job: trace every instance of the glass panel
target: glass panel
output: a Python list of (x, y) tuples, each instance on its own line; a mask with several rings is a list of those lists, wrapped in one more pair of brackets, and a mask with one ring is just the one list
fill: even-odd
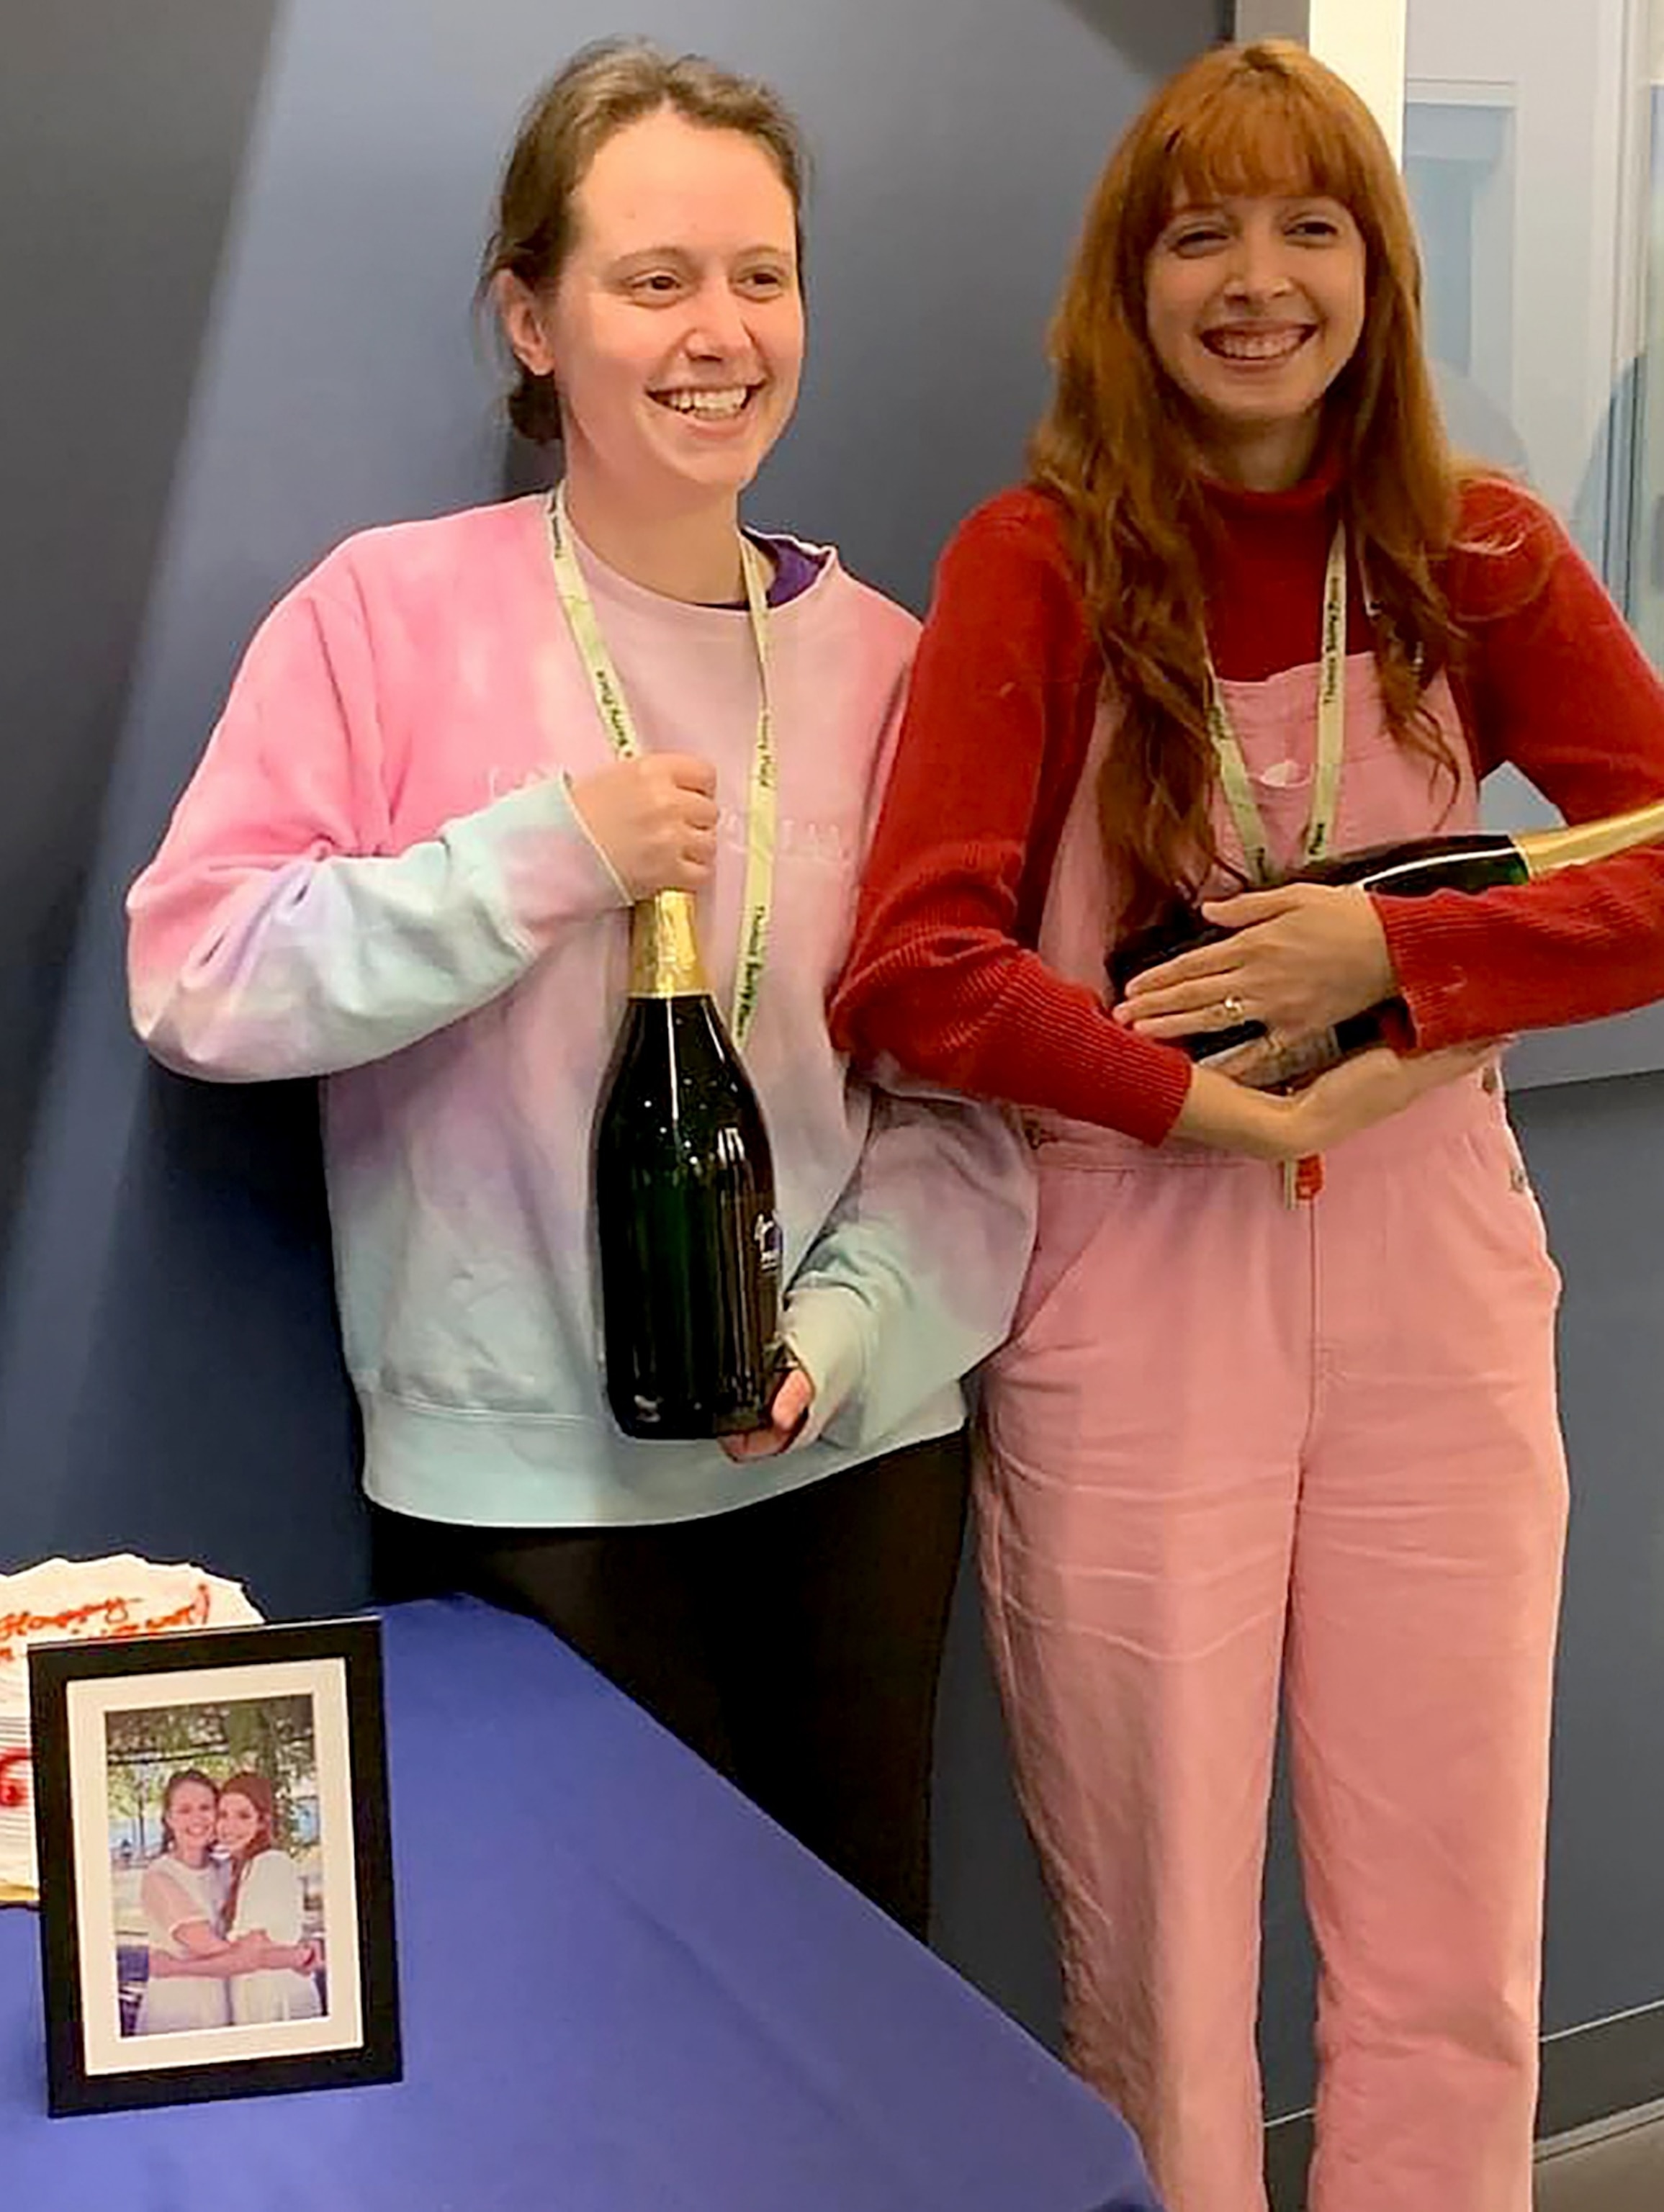
[(1664, 666), (1664, 0), (1652, 0), (1648, 50), (1649, 184), (1645, 230), (1646, 274), (1643, 344), (1637, 366), (1637, 428), (1629, 570), (1629, 614), (1654, 662)]
[(1502, 101), (1423, 100), (1406, 107), (1404, 167), (1408, 191), (1424, 245), (1428, 342), (1448, 428), (1457, 448), (1511, 470), (1527, 471), (1529, 459), (1513, 423), (1512, 288), (1514, 264), (1513, 108)]
[[(1624, 365), (1626, 311), (1633, 314), (1639, 245), (1632, 223), (1640, 179), (1626, 172), (1638, 139), (1637, 9), (1664, 8), (1664, 0), (1579, 0), (1575, 27), (1565, 8), (1512, 0), (1407, 0), (1405, 173), (1424, 255), (1428, 344), (1453, 444), (1526, 479), (1555, 507), (1621, 603), (1631, 602), (1632, 476), (1637, 374), (1632, 360)], [(1485, 817), (1498, 828), (1530, 826), (1558, 818), (1521, 778), (1506, 768), (1485, 785)], [(1655, 619), (1664, 634), (1664, 560)]]
[(1430, 349), (1453, 439), (1459, 447), (1525, 475), (1564, 517), (1587, 552), (1621, 590), (1629, 549), (1627, 499), (1612, 501), (1612, 485), (1627, 486), (1630, 379), (1614, 380), (1626, 270), (1620, 232), (1634, 72), (1627, 62), (1634, 0), (1579, 0), (1575, 30), (1566, 9), (1511, 0), (1407, 0), (1405, 170), (1426, 260)]

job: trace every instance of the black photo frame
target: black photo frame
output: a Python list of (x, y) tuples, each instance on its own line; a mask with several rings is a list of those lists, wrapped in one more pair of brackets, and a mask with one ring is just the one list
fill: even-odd
[[(49, 2112), (53, 2115), (396, 2081), (402, 2072), (379, 1620), (356, 1618), (108, 1640), (33, 1644), (29, 1657)], [(262, 1969), (230, 1973), (225, 1945), (240, 1941)], [(263, 1925), (239, 1931), (238, 1890)], [(244, 1822), (243, 1850), (236, 1851), (227, 1820)]]

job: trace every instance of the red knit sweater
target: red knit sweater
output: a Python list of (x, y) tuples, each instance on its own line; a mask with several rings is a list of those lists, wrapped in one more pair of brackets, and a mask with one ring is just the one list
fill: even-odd
[[(1102, 677), (1054, 501), (1028, 489), (1002, 493), (966, 520), (944, 554), (860, 902), (854, 945), (832, 1011), (834, 1036), (860, 1060), (890, 1053), (906, 1068), (962, 1091), (1054, 1110), (1160, 1143), (1181, 1110), (1192, 1069), (1182, 1053), (1120, 1027), (1090, 992), (1049, 971), (1033, 950), (1061, 831), (1085, 759)], [(1488, 481), (1467, 490), (1460, 537), (1487, 550), (1452, 552), (1442, 580), (1467, 641), (1454, 688), (1478, 775), (1510, 761), (1570, 820), (1587, 819), (1664, 797), (1664, 688), (1593, 574), (1548, 510), (1517, 487)], [(1514, 888), (1376, 902), (1416, 1043), (1421, 1049), (1604, 1016), (1664, 996), (1664, 852), (1648, 848)], [(1212, 491), (1223, 529), (1206, 572), (1214, 663), (1225, 678), (1258, 681), (1318, 658), (1322, 577), (1338, 497), (1333, 472), (1322, 471), (1287, 494)], [(1351, 636), (1366, 639), (1369, 625), (1353, 577)]]

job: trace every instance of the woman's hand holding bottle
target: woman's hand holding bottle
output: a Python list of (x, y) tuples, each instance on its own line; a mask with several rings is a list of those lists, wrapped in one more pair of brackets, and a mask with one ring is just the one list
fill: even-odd
[(1153, 1039), (1169, 1041), (1253, 1021), (1282, 1043), (1296, 1043), (1394, 997), (1397, 987), (1384, 932), (1369, 896), (1356, 887), (1294, 883), (1205, 903), (1203, 918), (1232, 933), (1135, 975), (1114, 1012), (1116, 1020)]
[(721, 1437), (721, 1447), (731, 1460), (740, 1462), (772, 1457), (786, 1449), (795, 1439), (810, 1412), (816, 1386), (803, 1370), (794, 1364), (787, 1370), (772, 1402), (768, 1428)]
[(1492, 1041), (1406, 1057), (1384, 1046), (1371, 1047), (1327, 1071), (1300, 1091), (1282, 1097), (1248, 1088), (1209, 1069), (1197, 1069), (1173, 1132), (1175, 1136), (1224, 1151), (1282, 1163), (1321, 1153), (1345, 1139), (1390, 1118), (1429, 1092), (1478, 1073), (1495, 1060), (1503, 1041)]
[(715, 768), (695, 756), (653, 753), (619, 763), (569, 783), (570, 799), (588, 833), (632, 901), (641, 901), (665, 890), (697, 890), (708, 881), (714, 863), (718, 817)]

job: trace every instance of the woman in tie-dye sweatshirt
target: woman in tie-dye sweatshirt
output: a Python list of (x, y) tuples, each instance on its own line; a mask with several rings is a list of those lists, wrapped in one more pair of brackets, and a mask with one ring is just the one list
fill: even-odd
[(1026, 1153), (996, 1112), (944, 1098), (876, 1093), (850, 1074), (824, 1024), (917, 625), (817, 546), (766, 537), (779, 831), (768, 962), (745, 1053), (774, 1139), (793, 1367), (767, 1432), (736, 1445), (632, 1442), (613, 1426), (602, 1396), (589, 1236), (589, 1130), (623, 1000), (630, 902), (664, 887), (696, 890), (713, 988), (726, 1005), (736, 958), (760, 679), (742, 588), (738, 497), (793, 411), (802, 349), (797, 139), (763, 88), (633, 43), (580, 55), (531, 110), (507, 170), (486, 277), (519, 370), (510, 411), (520, 429), (562, 447), (573, 548), (645, 750), (619, 761), (554, 583), (550, 501), (538, 495), (362, 534), (340, 546), (276, 606), (252, 641), (207, 752), (131, 903), (131, 995), (139, 1034), (170, 1067), (218, 1081), (320, 1076), (344, 1344), (365, 1425), (365, 1479), (394, 1588), (463, 1585), (540, 1614), (905, 1921), (924, 1924), (925, 1808), (933, 1686), (963, 1511), (961, 1379), (1003, 1336), (1029, 1249), (1032, 1206)]

